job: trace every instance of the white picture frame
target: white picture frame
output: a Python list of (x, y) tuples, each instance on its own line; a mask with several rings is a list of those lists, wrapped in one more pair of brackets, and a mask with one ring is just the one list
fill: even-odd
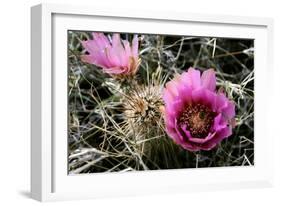
[[(273, 82), (269, 80), (274, 74), (272, 54), (273, 50), (273, 19), (265, 18), (194, 14), (173, 12), (168, 15), (159, 11), (115, 10), (108, 8), (90, 7), (50, 4), (42, 4), (31, 8), (31, 36), (32, 62), (31, 107), (32, 111), (31, 120), (32, 125), (31, 132), (31, 198), (41, 201), (66, 200), (141, 194), (199, 191), (208, 191), (216, 189), (236, 189), (250, 187), (269, 187), (273, 185), (273, 133), (270, 129), (269, 120), (270, 115), (267, 111), (271, 106), (273, 97), (272, 92)], [(67, 139), (65, 135), (67, 131), (66, 94), (67, 69), (66, 60), (66, 33), (67, 29), (146, 33), (175, 34), (183, 35), (254, 38), (255, 42), (255, 165), (250, 167), (209, 168), (203, 169), (186, 169), (158, 171), (84, 175), (73, 176), (67, 174)], [(261, 140), (266, 137), (266, 141)]]

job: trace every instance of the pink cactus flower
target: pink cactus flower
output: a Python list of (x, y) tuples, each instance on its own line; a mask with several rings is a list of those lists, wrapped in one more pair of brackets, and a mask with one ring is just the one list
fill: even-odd
[(140, 61), (138, 57), (138, 38), (136, 34), (133, 39), (131, 44), (126, 40), (120, 40), (120, 34), (114, 33), (111, 40), (102, 33), (92, 32), (93, 40), (82, 41), (83, 46), (89, 54), (81, 56), (82, 61), (91, 64), (95, 65), (102, 68), (104, 72), (113, 75), (121, 76), (134, 75), (138, 68)]
[(234, 126), (235, 104), (226, 97), (224, 93), (220, 92), (216, 92), (216, 77), (213, 69), (209, 69), (203, 72), (201, 77), (200, 71), (193, 68), (189, 68), (188, 71), (176, 76), (175, 78), (166, 84), (163, 95), (165, 104), (164, 111), (163, 109), (167, 135), (173, 139), (175, 143), (179, 145), (185, 149), (190, 151), (209, 150), (213, 149), (217, 145), (224, 139), (228, 137), (232, 134), (232, 129)]

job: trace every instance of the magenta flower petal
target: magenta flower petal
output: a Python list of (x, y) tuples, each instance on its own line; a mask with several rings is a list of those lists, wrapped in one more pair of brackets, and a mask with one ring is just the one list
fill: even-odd
[(202, 88), (198, 89), (196, 89), (192, 90), (192, 98), (193, 102), (196, 102), (204, 104), (208, 103), (208, 100), (206, 94), (206, 90)]
[[(96, 41), (95, 42), (91, 41), (96, 44), (97, 44), (98, 47), (102, 50), (102, 49), (107, 48), (110, 46), (110, 43), (106, 36), (102, 33), (98, 33), (94, 32), (92, 34)], [(92, 46), (96, 47), (93, 45), (92, 45)]]
[(169, 114), (170, 117), (173, 117), (177, 119), (180, 115), (182, 111), (181, 110), (180, 108), (182, 108), (184, 104), (184, 102), (178, 99), (168, 106), (167, 106), (165, 110), (167, 114)]
[(182, 76), (182, 78), (185, 78), (180, 81), (185, 82), (185, 84), (193, 89), (196, 89), (201, 87), (201, 84), (200, 71), (196, 70), (193, 68), (189, 68), (187, 73)]
[[(174, 141), (176, 139), (179, 141), (175, 141), (176, 143), (180, 145), (185, 149), (193, 151), (197, 151), (198, 149), (196, 145), (192, 144), (190, 144), (189, 139), (188, 140), (187, 136), (191, 136), (189, 131), (184, 129), (185, 128), (181, 127), (179, 125), (176, 127), (177, 137), (174, 137)], [(176, 124), (178, 123), (177, 121)]]
[(114, 68), (118, 67), (117, 68), (122, 66), (121, 63), (119, 56), (116, 55), (114, 50), (111, 48), (105, 48), (104, 53), (105, 53), (105, 57), (107, 62), (106, 61), (106, 65), (110, 65), (111, 66), (104, 67), (102, 68), (109, 69), (116, 67)]
[(189, 104), (192, 100), (192, 92), (193, 90), (189, 87), (186, 86), (182, 84), (180, 86), (179, 84), (178, 91), (179, 89), (179, 94), (183, 94), (184, 92), (185, 96), (184, 94), (182, 99), (185, 104)]
[(116, 33), (112, 35), (112, 41), (108, 38), (102, 33), (92, 32), (93, 40), (82, 41), (82, 45), (89, 54), (81, 56), (81, 60), (87, 63), (95, 65), (102, 68), (104, 72), (113, 75), (119, 75), (126, 76), (126, 75), (130, 76), (135, 74), (138, 68), (140, 61), (138, 55), (138, 38), (136, 34), (134, 37), (132, 42), (132, 46), (127, 40), (121, 40), (120, 35)]
[(204, 72), (201, 77), (200, 71), (189, 67), (188, 71), (176, 76), (175, 78), (167, 83), (163, 93), (163, 98), (165, 103), (164, 116), (167, 134), (179, 145), (186, 149), (191, 151), (208, 150), (212, 149), (216, 146), (224, 139), (228, 137), (232, 134), (232, 122), (234, 121), (235, 111), (235, 104), (226, 97), (225, 94), (216, 92), (216, 79), (214, 70), (210, 69)]
[(216, 102), (215, 111), (220, 112), (222, 112), (225, 107), (226, 109), (227, 105), (227, 98), (223, 95), (225, 94), (219, 94), (216, 96), (216, 100), (215, 100)]
[(126, 61), (128, 61), (126, 53), (124, 48), (122, 44), (121, 43), (120, 34), (115, 33), (114, 35), (113, 33), (112, 46), (111, 51), (113, 55), (111, 55), (117, 57), (118, 61), (118, 62), (115, 63), (121, 66), (125, 67), (128, 62)]
[(138, 39), (137, 35), (134, 35), (134, 37), (132, 43), (132, 52), (131, 50), (133, 57), (137, 58), (138, 56)]
[(235, 104), (232, 102), (228, 102), (227, 107), (223, 109), (224, 116), (225, 114), (228, 119), (229, 117), (229, 119), (234, 117), (235, 115)]
[(170, 81), (172, 82), (168, 82), (166, 85), (166, 89), (170, 96), (173, 98), (177, 96), (178, 96), (178, 92), (177, 88), (178, 86), (178, 82), (174, 81)]
[(216, 87), (216, 80), (215, 73), (213, 69), (209, 69), (209, 70), (204, 71), (201, 78), (202, 82), (202, 86), (205, 88), (211, 90), (209, 91), (214, 91)]
[(226, 126), (227, 128), (227, 123), (224, 118), (223, 118), (221, 113), (219, 113), (214, 119), (213, 130), (220, 130), (225, 128)]
[[(86, 41), (82, 42), (83, 47), (91, 54), (87, 55), (82, 55), (82, 62), (85, 59), (89, 60), (85, 62), (92, 64), (95, 64), (99, 66), (101, 65), (103, 66), (110, 67), (110, 65), (108, 61), (106, 56), (102, 53), (104, 53), (104, 49), (101, 49), (97, 47), (93, 47), (93, 42), (91, 41)], [(97, 63), (94, 63), (95, 62)]]
[(210, 134), (206, 137), (202, 139), (203, 138), (196, 138), (190, 137), (189, 139), (191, 142), (197, 144), (195, 143), (202, 144), (206, 142), (214, 137), (215, 133), (208, 133)]
[(103, 59), (93, 55), (81, 55), (81, 59), (82, 61), (90, 64), (94, 64), (101, 67), (105, 64), (103, 60)]
[(126, 40), (124, 40), (122, 41), (124, 46), (125, 52), (125, 57), (128, 58), (131, 56), (131, 50), (130, 43)]
[(181, 142), (185, 142), (188, 134), (190, 132), (188, 131), (184, 131), (180, 125), (179, 124), (178, 120), (175, 120), (175, 125), (178, 125), (175, 127), (176, 133), (177, 131), (177, 136), (173, 138), (175, 139), (178, 139), (177, 143), (178, 141), (179, 145)]
[(232, 134), (232, 130), (231, 127), (224, 127), (226, 128), (222, 129), (216, 133), (216, 134), (213, 138), (206, 142), (202, 145), (201, 146), (202, 150), (209, 150), (213, 149), (216, 145), (217, 146), (219, 142), (220, 142), (224, 139), (228, 137)]

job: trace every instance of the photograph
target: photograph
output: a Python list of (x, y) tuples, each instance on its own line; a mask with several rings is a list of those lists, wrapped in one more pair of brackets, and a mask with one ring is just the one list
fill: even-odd
[(67, 58), (68, 64), (67, 87), (68, 119), (67, 123), (68, 175), (116, 172), (132, 172), (156, 170), (187, 169), (205, 168), (224, 167), (254, 166), (254, 76), (254, 39), (205, 36), (187, 36), (160, 34), (132, 33), (97, 31), (67, 30), (67, 40), (60, 44), (67, 44)]

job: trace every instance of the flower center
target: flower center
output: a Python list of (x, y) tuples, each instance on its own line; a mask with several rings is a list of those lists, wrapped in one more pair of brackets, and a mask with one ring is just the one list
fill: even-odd
[(214, 121), (215, 113), (210, 110), (211, 109), (206, 106), (201, 104), (192, 104), (188, 106), (187, 106), (183, 113), (182, 114), (179, 119), (180, 124), (185, 125), (186, 125), (192, 136), (196, 138), (205, 138), (208, 134)]

